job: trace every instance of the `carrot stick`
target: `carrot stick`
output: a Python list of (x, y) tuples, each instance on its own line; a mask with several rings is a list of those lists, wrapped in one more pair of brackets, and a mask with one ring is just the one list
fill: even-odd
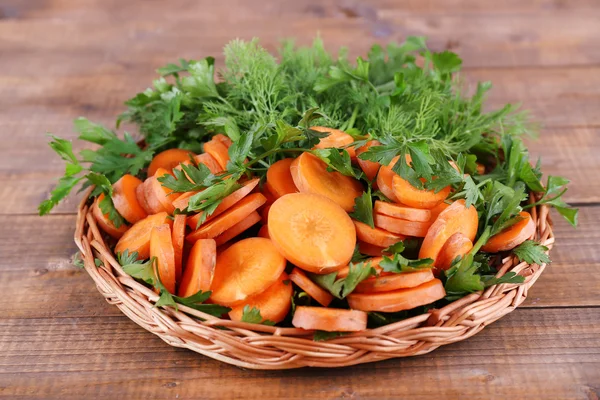
[(113, 193), (112, 200), (115, 207), (119, 213), (126, 220), (132, 224), (146, 217), (147, 213), (142, 207), (139, 202), (136, 195), (137, 189), (143, 182), (137, 178), (129, 174), (126, 174), (113, 184)]
[(435, 278), (431, 269), (422, 269), (424, 270), (414, 272), (395, 274), (388, 274), (381, 276), (368, 278), (361, 282), (357, 285), (354, 292), (359, 293), (374, 293), (394, 291), (395, 290), (416, 287)]
[(430, 304), (445, 297), (446, 293), (443, 285), (441, 281), (437, 279), (433, 279), (416, 287), (411, 288), (379, 293), (353, 293), (347, 296), (349, 306), (353, 309), (365, 311), (394, 312), (405, 310), (409, 310), (419, 306)]
[(211, 289), (212, 293), (211, 298), (215, 303), (227, 306), (239, 305), (252, 296), (259, 294), (275, 283), (284, 271), (287, 262), (269, 239), (261, 238), (248, 238), (235, 243), (218, 255), (214, 278)]
[(434, 190), (420, 189), (414, 187), (409, 182), (396, 174), (393, 177), (393, 190), (400, 203), (402, 203), (408, 206), (423, 209), (431, 209), (443, 202), (450, 193), (451, 188), (449, 185), (436, 193)]
[(136, 251), (138, 254), (138, 259), (141, 260), (148, 259), (150, 254), (150, 242), (152, 229), (157, 226), (164, 224), (172, 224), (171, 220), (166, 212), (162, 212), (154, 215), (150, 215), (144, 219), (139, 221), (129, 228), (121, 238), (116, 245), (115, 250), (116, 253), (121, 253), (127, 250), (131, 253)]
[[(379, 265), (383, 258), (379, 256), (380, 257), (374, 257), (370, 259), (364, 261), (364, 263), (369, 263), (370, 266), (375, 269), (378, 275), (386, 274)], [(339, 279), (346, 277), (349, 273), (349, 266), (346, 266), (338, 271), (337, 274), (336, 278)]]
[(270, 239), (270, 237), (268, 229), (268, 225), (263, 225), (258, 232), (257, 236), (265, 238)]
[(192, 243), (199, 239), (214, 238), (220, 235), (247, 217), (265, 202), (266, 198), (261, 193), (255, 193), (245, 197), (224, 213), (216, 218), (205, 224), (191, 234), (187, 236), (186, 240), (191, 243)]
[(524, 242), (535, 234), (535, 224), (532, 219), (530, 214), (526, 212), (522, 212), (519, 214), (522, 219), (499, 233), (491, 237), (482, 248), (483, 251), (495, 253), (496, 252), (510, 250)]
[(169, 224), (163, 224), (158, 226), (153, 227), (151, 234), (150, 245), (150, 257), (152, 258), (156, 257), (156, 272), (162, 283), (168, 292), (173, 294), (175, 293), (176, 279), (174, 252), (172, 241), (171, 228)]
[(354, 225), (346, 212), (338, 205), (326, 197), (307, 193), (294, 193), (279, 198), (271, 207), (269, 214), (269, 233), (274, 243), (284, 256), (295, 265), (307, 271), (324, 274), (334, 271), (348, 264), (352, 256), (356, 242), (356, 233)]
[(212, 140), (205, 143), (204, 146), (204, 152), (207, 153), (214, 158), (222, 170), (226, 170), (229, 159), (228, 149), (226, 145), (222, 142), (218, 140)]
[(290, 280), (295, 283), (299, 288), (305, 292), (312, 298), (320, 304), (326, 308), (333, 300), (333, 296), (310, 280), (303, 271), (298, 268), (294, 268), (292, 272), (289, 277)]
[(156, 155), (152, 160), (148, 168), (148, 176), (153, 176), (160, 167), (170, 172), (177, 166), (182, 162), (190, 159), (196, 155), (188, 150), (180, 149), (170, 149), (162, 152)]
[[(395, 174), (390, 166), (381, 166), (377, 175), (376, 183), (379, 190), (389, 199), (393, 202), (398, 203), (399, 201), (393, 189), (393, 177), (397, 174)], [(393, 166), (398, 158), (399, 157), (395, 157), (390, 164)]]
[(263, 292), (248, 299), (241, 304), (233, 307), (229, 313), (229, 317), (234, 321), (241, 321), (244, 313), (244, 309), (247, 305), (251, 309), (256, 308), (260, 311), (263, 321), (268, 320), (277, 323), (285, 319), (291, 307), (291, 298), (293, 294), (293, 289), (287, 274), (283, 272), (276, 282)]
[(174, 217), (172, 236), (172, 239), (174, 252), (174, 256), (176, 276), (176, 281), (180, 282), (182, 275), (182, 266), (183, 250), (185, 234), (186, 222), (186, 214), (179, 214)]
[(398, 235), (394, 234), (382, 229), (376, 228), (372, 228), (368, 225), (358, 221), (353, 220), (356, 230), (358, 240), (379, 247), (386, 248), (402, 240), (406, 239), (406, 237), (402, 235)]
[(473, 247), (473, 243), (465, 236), (461, 233), (455, 233), (448, 239), (441, 249), (435, 265), (438, 269), (447, 270), (456, 258), (465, 256)]
[(318, 126), (314, 126), (309, 129), (319, 132), (324, 133), (328, 133), (328, 136), (321, 138), (318, 144), (314, 147), (315, 149), (336, 148), (345, 148), (348, 152), (351, 158), (356, 158), (356, 151), (354, 147), (346, 147), (354, 142), (354, 138), (350, 135), (340, 130), (326, 127)]
[(320, 330), (332, 332), (356, 332), (365, 330), (367, 326), (367, 313), (356, 310), (351, 310), (316, 307), (298, 306), (295, 311), (292, 323), (294, 327), (310, 330)]
[(100, 194), (100, 195), (94, 202), (92, 206), (92, 214), (101, 230), (108, 234), (110, 236), (116, 239), (120, 238), (125, 234), (129, 227), (123, 223), (119, 228), (116, 228), (112, 221), (108, 218), (108, 214), (103, 214), (99, 206), (99, 202), (104, 198), (104, 194)]
[(200, 291), (204, 292), (210, 290), (214, 275), (217, 253), (216, 244), (213, 239), (202, 239), (195, 242), (187, 259), (186, 266), (179, 286), (178, 295), (181, 297), (188, 297)]
[(431, 218), (431, 211), (422, 209), (408, 207), (403, 205), (388, 203), (376, 199), (374, 207), (374, 213), (380, 214), (400, 219), (418, 222), (428, 222)]
[(299, 192), (294, 183), (290, 170), (290, 166), (294, 160), (290, 158), (286, 158), (278, 161), (271, 165), (267, 172), (266, 179), (266, 184), (269, 188), (269, 191), (274, 195), (276, 199), (286, 194)]
[(290, 168), (294, 183), (300, 192), (318, 194), (326, 197), (338, 204), (345, 210), (349, 212), (354, 209), (355, 199), (363, 193), (363, 188), (360, 182), (353, 178), (343, 175), (338, 172), (331, 172), (327, 171), (327, 165), (317, 157), (309, 153), (305, 152), (293, 161)]
[(377, 246), (367, 243), (361, 241), (357, 241), (358, 245), (359, 251), (362, 254), (368, 255), (374, 257), (381, 257), (383, 254), (384, 247)]
[(212, 174), (217, 174), (223, 171), (223, 169), (215, 159), (210, 154), (206, 153), (202, 153), (194, 158), (194, 159), (198, 165), (201, 164), (205, 165), (209, 169)]
[(418, 237), (425, 237), (432, 222), (421, 222), (409, 221), (378, 214), (374, 214), (375, 226), (393, 233), (409, 236)]
[(219, 246), (225, 243), (239, 235), (260, 221), (260, 215), (255, 211), (249, 215), (233, 226), (221, 234), (215, 237), (216, 244)]
[(369, 148), (373, 146), (378, 146), (382, 144), (376, 140), (371, 140), (361, 147), (356, 150), (357, 160), (359, 166), (365, 174), (369, 181), (373, 181), (377, 176), (377, 174), (381, 166), (379, 163), (367, 160), (364, 160), (359, 157), (362, 153), (366, 152)]

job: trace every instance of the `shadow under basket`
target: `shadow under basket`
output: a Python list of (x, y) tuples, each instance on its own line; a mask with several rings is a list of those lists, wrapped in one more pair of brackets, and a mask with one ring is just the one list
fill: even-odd
[[(464, 340), (474, 335), (493, 322), (516, 309), (526, 299), (528, 291), (544, 270), (545, 264), (540, 265), (521, 262), (513, 255), (504, 258), (496, 276), (499, 277), (511, 271), (526, 277), (523, 284), (500, 284), (468, 295), (440, 309), (432, 309), (427, 313), (384, 326), (346, 335), (331, 340), (315, 342), (312, 338), (314, 332), (301, 329), (267, 326), (221, 319), (182, 305), (176, 310), (171, 307), (154, 307), (159, 295), (124, 272), (107, 245), (92, 215), (88, 202), (85, 198), (79, 206), (74, 239), (82, 254), (85, 269), (95, 282), (99, 291), (109, 303), (115, 305), (134, 322), (173, 346), (188, 349), (223, 362), (250, 369), (276, 370), (306, 367), (341, 367), (394, 358), (426, 354), (443, 345)], [(552, 249), (554, 238), (548, 207), (544, 205), (531, 208), (531, 213), (537, 232), (530, 238)], [(95, 258), (102, 260), (102, 266), (96, 267)]]

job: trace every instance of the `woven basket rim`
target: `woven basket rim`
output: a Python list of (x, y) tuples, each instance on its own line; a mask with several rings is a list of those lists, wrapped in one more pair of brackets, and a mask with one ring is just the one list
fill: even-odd
[[(312, 339), (313, 332), (295, 328), (268, 326), (221, 319), (182, 305), (176, 310), (171, 307), (155, 307), (158, 296), (154, 291), (140, 283), (123, 271), (96, 224), (86, 195), (79, 204), (74, 239), (82, 255), (85, 268), (108, 303), (115, 305), (134, 322), (173, 346), (188, 349), (226, 363), (249, 369), (279, 370), (306, 367), (340, 367), (393, 358), (426, 354), (443, 345), (464, 340), (515, 309), (526, 299), (528, 290), (537, 280), (547, 265), (521, 263), (514, 254), (504, 258), (496, 276), (501, 276), (511, 271), (524, 276), (526, 281), (521, 284), (502, 284), (489, 287), (483, 291), (472, 293), (439, 309), (384, 326), (346, 335), (330, 340), (317, 342)], [(548, 253), (554, 245), (554, 237), (548, 205), (538, 205), (530, 210), (537, 231), (530, 238), (548, 247)], [(102, 260), (101, 267), (96, 267), (95, 258)], [(535, 194), (530, 194), (530, 203), (535, 203)]]

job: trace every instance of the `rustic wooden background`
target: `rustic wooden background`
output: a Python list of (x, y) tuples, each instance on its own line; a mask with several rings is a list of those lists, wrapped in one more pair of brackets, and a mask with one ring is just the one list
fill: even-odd
[[(600, 47), (600, 2), (596, 0), (288, 0), (282, 1), (170, 0), (0, 0), (0, 295), (0, 398), (93, 398), (351, 398), (559, 398), (597, 399), (600, 392)], [(363, 54), (373, 42), (399, 41), (408, 34), (427, 35), (434, 50), (452, 48), (463, 56), (467, 80), (491, 80), (496, 84), (489, 104), (521, 101), (544, 126), (542, 140), (531, 144), (533, 154), (542, 156), (546, 173), (566, 175), (573, 181), (566, 200), (581, 206), (579, 229), (574, 230), (557, 217), (554, 261), (531, 291), (527, 304), (470, 340), (439, 349), (430, 355), (334, 370), (307, 369), (281, 372), (244, 371), (168, 345), (131, 322), (101, 298), (88, 275), (72, 265), (75, 198), (65, 203), (50, 217), (36, 217), (36, 205), (48, 195), (63, 166), (46, 145), (45, 131), (72, 138), (71, 119), (81, 115), (110, 125), (127, 97), (149, 85), (157, 67), (181, 57), (220, 56), (222, 46), (231, 38), (260, 36), (267, 47), (275, 48), (281, 37), (296, 37), (300, 43), (308, 43), (318, 31), (330, 49), (351, 44), (353, 54)]]

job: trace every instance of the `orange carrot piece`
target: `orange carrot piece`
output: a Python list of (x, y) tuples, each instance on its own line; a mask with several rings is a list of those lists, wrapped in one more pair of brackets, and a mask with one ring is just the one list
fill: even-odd
[(524, 242), (535, 234), (535, 224), (532, 219), (530, 214), (526, 212), (522, 212), (519, 214), (522, 219), (496, 235), (492, 236), (482, 248), (483, 251), (495, 253), (496, 252), (510, 250)]
[(202, 153), (194, 158), (194, 159), (198, 165), (201, 164), (205, 165), (209, 169), (212, 174), (217, 174), (223, 171), (223, 169), (215, 159), (214, 157), (207, 153)]
[(250, 310), (256, 308), (260, 311), (263, 321), (268, 320), (277, 323), (285, 319), (291, 307), (291, 298), (293, 294), (293, 289), (287, 274), (283, 272), (276, 282), (263, 292), (248, 299), (241, 304), (233, 307), (229, 313), (229, 317), (234, 321), (241, 321), (244, 313), (244, 309), (247, 305)]
[(324, 133), (328, 133), (328, 136), (321, 138), (318, 144), (314, 147), (315, 149), (336, 148), (344, 148), (349, 154), (351, 158), (356, 158), (356, 149), (353, 147), (345, 147), (355, 142), (354, 141), (354, 138), (350, 135), (343, 131), (336, 129), (326, 127), (318, 126), (314, 126), (309, 129), (319, 132)]
[(430, 211), (431, 215), (430, 221), (433, 223), (438, 217), (440, 213), (450, 206), (450, 204), (444, 202), (442, 203), (441, 203), (435, 207), (427, 211)]
[(299, 192), (294, 183), (290, 170), (290, 166), (295, 159), (287, 158), (278, 161), (271, 165), (267, 172), (266, 179), (266, 184), (269, 188), (268, 190), (277, 198), (278, 198), (286, 194)]
[(477, 232), (478, 226), (478, 215), (476, 209), (472, 205), (468, 208), (465, 207), (465, 201), (461, 199), (453, 203), (443, 211), (439, 215), (427, 232), (419, 253), (419, 258), (431, 258), (435, 264), (441, 250), (444, 245), (449, 238), (456, 233), (461, 233), (471, 241), (473, 241)]
[(121, 253), (127, 250), (131, 253), (136, 252), (138, 253), (138, 259), (141, 260), (148, 259), (150, 254), (150, 242), (152, 230), (155, 227), (164, 224), (172, 224), (172, 220), (168, 216), (167, 212), (161, 212), (161, 213), (150, 215), (144, 219), (139, 221), (129, 228), (121, 238), (116, 245), (115, 250), (116, 253)]
[(162, 183), (157, 179), (169, 174), (171, 174), (166, 169), (158, 168), (155, 174), (152, 178), (149, 178), (149, 189), (146, 193), (146, 199), (153, 208), (157, 209), (156, 203), (156, 199), (160, 203), (161, 211), (165, 211), (172, 215), (175, 209), (173, 202), (178, 196), (174, 195), (172, 190), (162, 186)]
[(441, 249), (435, 265), (438, 269), (446, 270), (450, 267), (453, 261), (458, 257), (464, 257), (473, 247), (473, 243), (465, 236), (460, 232), (452, 235), (446, 242)]
[(162, 152), (154, 156), (148, 168), (148, 176), (153, 176), (160, 167), (170, 172), (177, 166), (182, 162), (186, 161), (195, 156), (195, 154), (188, 150), (180, 149), (170, 149)]
[(265, 238), (270, 239), (269, 231), (268, 228), (268, 224), (267, 226), (266, 224), (262, 226), (258, 232), (257, 236)]
[(338, 205), (326, 197), (308, 193), (294, 193), (279, 198), (271, 207), (269, 214), (269, 235), (284, 257), (297, 266), (307, 271), (323, 274), (331, 272), (347, 265), (351, 258), (356, 244), (356, 233), (354, 225), (346, 212)]
[(367, 243), (361, 241), (357, 241), (359, 250), (360, 253), (374, 257), (381, 257), (383, 254), (384, 247), (377, 246)]
[(228, 149), (226, 145), (222, 142), (218, 140), (212, 140), (205, 143), (204, 146), (204, 152), (207, 153), (213, 157), (221, 168), (222, 170), (226, 170), (229, 159)]
[(415, 287), (434, 279), (433, 273), (431, 269), (422, 269), (424, 270), (406, 273), (394, 273), (376, 277), (371, 277), (364, 280), (357, 285), (354, 292), (359, 293), (374, 293), (394, 291), (400, 289), (405, 289)]
[(261, 193), (263, 193), (267, 199), (267, 205), (272, 205), (270, 204), (274, 203), (277, 198), (270, 188), (266, 181), (264, 183), (260, 189)]
[(245, 197), (224, 213), (216, 218), (205, 224), (191, 234), (187, 236), (186, 240), (192, 243), (199, 239), (214, 238), (220, 235), (224, 232), (240, 222), (261, 206), (267, 200), (261, 193), (255, 193)]
[(353, 293), (347, 296), (349, 306), (353, 309), (365, 311), (394, 312), (405, 310), (409, 310), (419, 306), (430, 304), (445, 297), (446, 293), (442, 282), (438, 279), (433, 279), (416, 287), (411, 288), (379, 293)]
[(214, 275), (216, 263), (217, 253), (216, 242), (212, 239), (202, 239), (195, 242), (190, 252), (178, 291), (178, 296), (183, 297), (188, 297), (195, 294), (200, 291), (206, 292), (210, 290)]
[(357, 239), (365, 243), (384, 248), (386, 248), (407, 238), (403, 235), (398, 235), (379, 228), (372, 228), (368, 225), (358, 221), (353, 220), (356, 229)]
[[(378, 256), (364, 261), (365, 263), (369, 263), (371, 267), (375, 269), (378, 275), (381, 275), (390, 274), (383, 271), (379, 264), (383, 259), (382, 257)], [(337, 274), (336, 278), (339, 279), (346, 277), (349, 273), (349, 266), (346, 266), (338, 271)]]
[(148, 214), (142, 207), (139, 202), (136, 195), (137, 189), (143, 182), (136, 177), (129, 174), (126, 174), (113, 184), (113, 193), (112, 200), (116, 209), (123, 217), (127, 221), (132, 224), (146, 217)]
[(374, 213), (385, 215), (395, 218), (418, 222), (428, 222), (431, 218), (431, 211), (427, 210), (409, 207), (403, 205), (388, 203), (376, 199), (374, 207)]
[(319, 307), (298, 306), (295, 311), (292, 323), (293, 327), (309, 330), (319, 330), (333, 332), (356, 332), (365, 330), (367, 326), (367, 313), (361, 311), (355, 310), (338, 309)]
[(409, 236), (420, 237), (425, 237), (432, 222), (418, 222), (405, 220), (391, 217), (379, 214), (374, 214), (375, 226), (393, 233)]
[(145, 182), (142, 182), (136, 189), (136, 197), (138, 201), (138, 202), (147, 215), (149, 215), (154, 214), (154, 210), (151, 208), (146, 199), (145, 192)]
[[(241, 188), (240, 188), (224, 198), (211, 215), (207, 217), (204, 223), (206, 223), (214, 219), (243, 199), (245, 197), (252, 192), (253, 189), (258, 185), (259, 179), (255, 178), (243, 183)], [(188, 226), (195, 230), (203, 212), (202, 211), (188, 219)], [(187, 207), (187, 202), (185, 207)]]
[[(393, 202), (398, 203), (399, 201), (393, 189), (393, 177), (397, 174), (395, 174), (390, 166), (381, 166), (377, 175), (376, 183), (379, 190), (389, 199)], [(390, 164), (393, 166), (398, 157), (395, 157)]]
[(223, 134), (220, 133), (215, 135), (211, 138), (214, 140), (217, 140), (224, 144), (228, 149), (232, 144), (233, 143), (231, 139), (227, 136)]
[[(265, 205), (260, 212), (261, 218), (261, 222), (266, 225), (268, 223), (268, 219), (269, 211), (272, 205)], [(268, 199), (267, 202), (266, 204), (268, 203)]]
[(218, 247), (239, 235), (260, 221), (260, 215), (255, 211), (249, 215), (233, 226), (214, 238)]
[(174, 217), (172, 236), (172, 239), (174, 252), (174, 256), (176, 276), (176, 281), (180, 282), (182, 275), (182, 269), (183, 249), (185, 236), (186, 222), (186, 214), (179, 214)]
[(449, 195), (451, 188), (449, 185), (436, 193), (434, 190), (420, 189), (414, 187), (406, 180), (396, 174), (393, 177), (393, 191), (400, 202), (408, 206), (423, 209), (429, 209), (433, 208), (444, 201)]
[(154, 176), (150, 176), (144, 181), (143, 185), (144, 193), (144, 197), (148, 206), (150, 211), (148, 214), (154, 214), (167, 211), (162, 204), (158, 197), (161, 193), (162, 189), (158, 190), (160, 186), (160, 182), (156, 182), (156, 178)]
[(211, 300), (218, 304), (229, 306), (239, 305), (252, 296), (263, 292), (277, 281), (285, 269), (286, 261), (269, 239), (261, 238), (248, 238), (235, 243), (218, 255), (214, 278), (211, 289), (212, 291)]
[(354, 210), (355, 198), (363, 194), (363, 187), (361, 183), (354, 178), (343, 175), (338, 172), (329, 172), (325, 163), (311, 153), (305, 152), (294, 160), (290, 168), (294, 183), (300, 192), (317, 194), (327, 197), (339, 205), (348, 212)]
[(183, 193), (178, 197), (173, 200), (172, 205), (177, 209), (184, 210), (188, 206), (190, 198), (200, 192), (198, 191), (190, 191), (192, 192), (187, 192)]
[(176, 281), (175, 260), (173, 245), (172, 240), (171, 228), (169, 224), (161, 224), (163, 225), (156, 226), (152, 229), (150, 243), (150, 257), (152, 258), (156, 257), (156, 269), (157, 275), (168, 292), (174, 294), (175, 292)]
[(100, 195), (94, 202), (92, 206), (92, 214), (101, 230), (108, 234), (110, 236), (116, 239), (120, 238), (125, 234), (129, 227), (126, 224), (122, 224), (119, 228), (116, 228), (112, 221), (108, 218), (108, 214), (103, 214), (99, 206), (99, 202), (104, 198), (104, 194), (100, 194)]
[(362, 153), (366, 152), (369, 148), (373, 146), (378, 146), (382, 144), (376, 140), (370, 140), (363, 146), (356, 150), (357, 160), (359, 166), (365, 174), (369, 181), (373, 181), (377, 176), (377, 174), (381, 166), (379, 163), (367, 160), (364, 160), (359, 157)]
[(476, 170), (479, 175), (484, 175), (486, 170), (485, 165), (482, 164), (478, 162), (476, 164)]
[(320, 304), (326, 308), (333, 300), (333, 296), (309, 279), (303, 271), (298, 268), (295, 268), (289, 276), (289, 279), (293, 282), (305, 292), (312, 298)]

